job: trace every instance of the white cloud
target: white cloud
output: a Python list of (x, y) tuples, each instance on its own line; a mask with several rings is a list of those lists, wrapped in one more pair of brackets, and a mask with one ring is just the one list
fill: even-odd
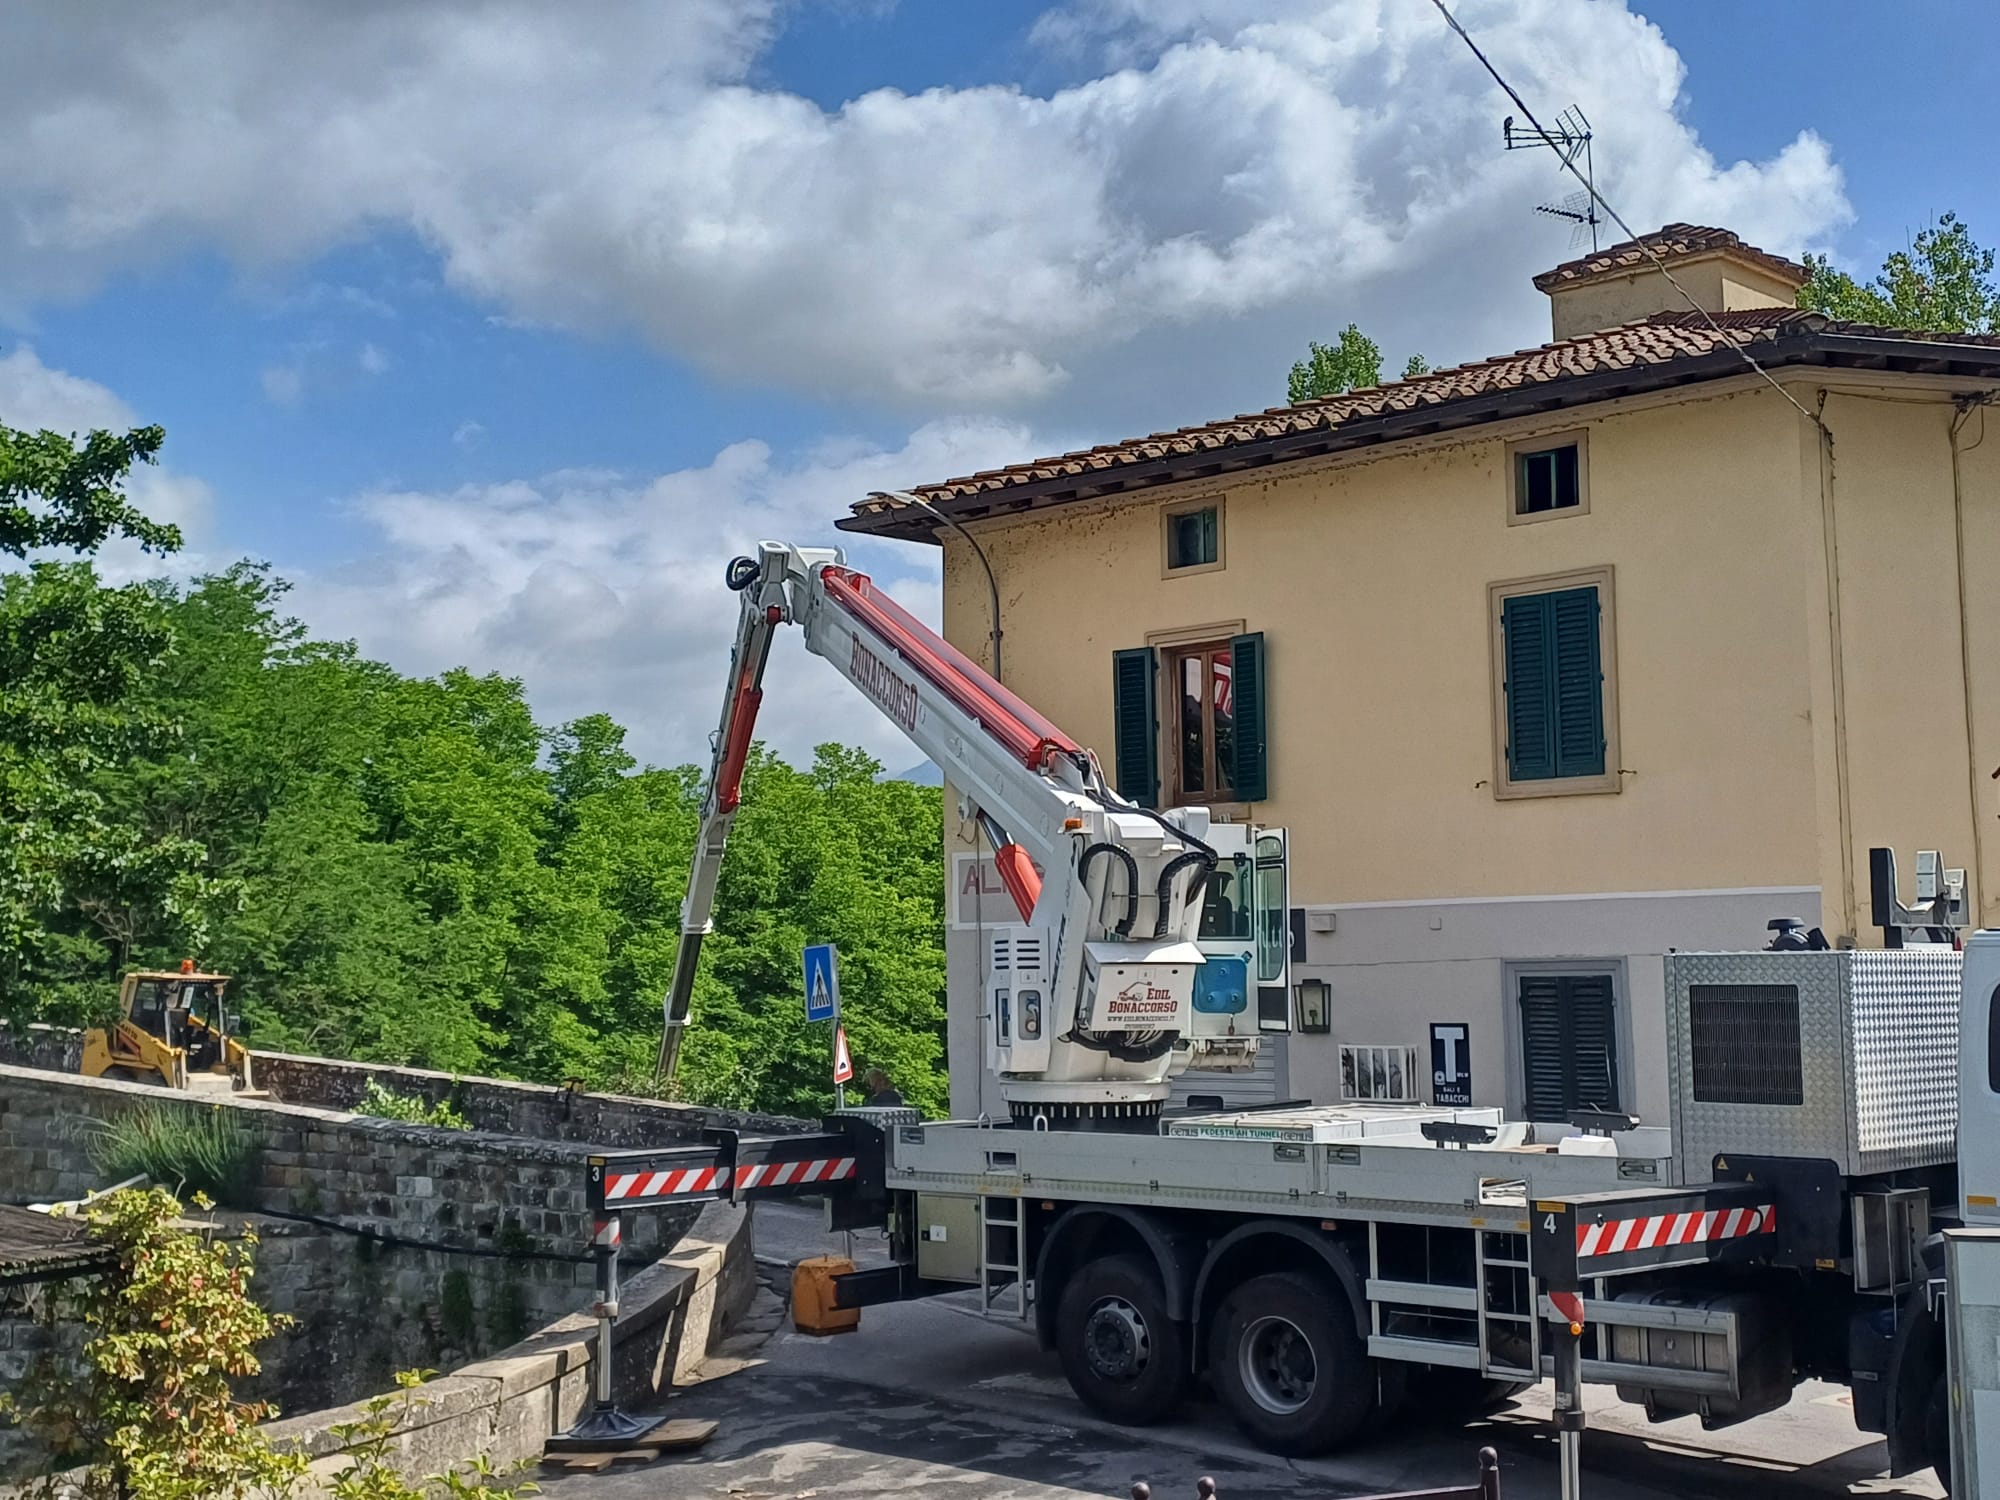
[(482, 443), (486, 433), (485, 425), (473, 420), (468, 420), (461, 423), (452, 433), (452, 441), (454, 445), (468, 452), (476, 448)]
[(390, 356), (376, 344), (369, 342), (363, 344), (356, 357), (357, 365), (363, 373), (372, 376), (378, 376), (386, 372), (391, 366)]
[(264, 367), (259, 377), (262, 390), (267, 400), (277, 405), (286, 406), (296, 405), (303, 396), (305, 373), (301, 365), (294, 363)]
[[(1562, 239), (1529, 208), (1566, 190), (1549, 161), (1498, 151), (1505, 101), (1431, 9), (1415, 0), (1070, 0), (1036, 30), (1040, 41), (1092, 60), (1101, 74), (1043, 99), (1002, 87), (871, 93), (834, 110), (756, 84), (754, 66), (774, 27), (775, 0), (547, 6), (520, 0), (182, 5), (170, 25), (135, 27), (116, 0), (44, 0), (11, 6), (0, 23), (0, 285), (18, 300), (84, 290), (113, 270), (194, 245), (217, 245), (247, 264), (283, 263), (385, 224), (410, 228), (435, 248), (449, 281), (511, 320), (641, 332), (715, 373), (929, 410), (1040, 408), (1094, 424), (1135, 406), (1127, 360), (1146, 370), (1150, 406), (1192, 418), (1273, 378), (1260, 373), (1332, 318), (1359, 317), (1385, 345), (1450, 358), (1531, 341), (1545, 324), (1524, 277), (1561, 257)], [(1845, 220), (1842, 180), (1823, 141), (1807, 132), (1759, 162), (1716, 162), (1677, 114), (1684, 69), (1660, 32), (1613, 0), (1464, 0), (1459, 13), (1529, 98), (1552, 108), (1579, 102), (1598, 124), (1598, 179), (1635, 225), (1718, 220), (1777, 250), (1795, 250)]]
[[(990, 465), (1032, 443), (1016, 425), (943, 420), (921, 428), (893, 451), (842, 441), (786, 463), (755, 441), (725, 447), (706, 466), (637, 480), (591, 470), (441, 492), (380, 492), (359, 497), (353, 508), (375, 537), (369, 553), (336, 572), (280, 568), (296, 581), (292, 603), (317, 634), (356, 639), (363, 651), (413, 673), (432, 673), (457, 665), (521, 677), (542, 723), (603, 710), (629, 726), (635, 753), (657, 762), (707, 761), (706, 742), (719, 712), (739, 601), (722, 583), (725, 563), (765, 538), (824, 545), (829, 517), (869, 490), (904, 486), (922, 475)], [(828, 739), (866, 746), (896, 771), (919, 759), (902, 735), (787, 631), (772, 653), (761, 736), (795, 761)], [(875, 572), (905, 605), (936, 622), (936, 557), (906, 547), (851, 538), (848, 552), (855, 565)]]
[[(20, 345), (0, 358), (0, 425), (27, 431), (51, 430), (69, 437), (100, 429), (123, 432), (141, 423), (128, 404), (100, 383), (45, 365), (31, 346)], [(206, 482), (164, 466), (139, 466), (130, 476), (126, 493), (142, 513), (154, 520), (180, 526), (187, 547), (176, 559), (183, 566), (197, 565), (211, 529), (213, 496)], [(142, 554), (136, 544), (115, 540), (101, 550), (96, 559), (101, 573), (117, 582), (159, 572), (160, 559)]]

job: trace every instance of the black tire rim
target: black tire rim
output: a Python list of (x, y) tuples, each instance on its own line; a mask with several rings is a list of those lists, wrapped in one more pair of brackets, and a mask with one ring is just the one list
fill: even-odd
[(1261, 1409), (1274, 1415), (1291, 1415), (1307, 1406), (1316, 1389), (1317, 1365), (1311, 1342), (1302, 1329), (1282, 1316), (1265, 1315), (1248, 1324), (1238, 1342), (1238, 1374), (1244, 1390)]
[(1085, 1323), (1082, 1340), (1085, 1357), (1092, 1372), (1101, 1379), (1124, 1382), (1135, 1380), (1143, 1373), (1151, 1358), (1150, 1334), (1143, 1316), (1133, 1304), (1120, 1297), (1110, 1296), (1101, 1299), (1092, 1306)]

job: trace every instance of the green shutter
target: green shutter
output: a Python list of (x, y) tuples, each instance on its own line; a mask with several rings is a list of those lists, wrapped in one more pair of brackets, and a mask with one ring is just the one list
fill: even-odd
[(1235, 799), (1247, 802), (1264, 800), (1268, 797), (1267, 732), (1268, 693), (1265, 665), (1264, 634), (1257, 632), (1231, 638), (1232, 674), (1232, 785)]
[(1523, 1053), (1524, 1107), (1529, 1120), (1566, 1121), (1582, 1110), (1617, 1110), (1621, 1107), (1615, 1029), (1615, 1003), (1611, 976), (1601, 975), (1525, 975), (1520, 978), (1518, 995)]
[(1605, 769), (1605, 752), (1598, 592), (1595, 586), (1562, 591), (1549, 596), (1552, 608), (1555, 664), (1556, 776), (1602, 776)]
[(1504, 600), (1502, 619), (1505, 664), (1503, 688), (1506, 702), (1506, 754), (1509, 780), (1516, 782), (1550, 779), (1556, 775), (1553, 667), (1553, 612), (1550, 595), (1515, 595)]
[(1114, 772), (1117, 789), (1122, 796), (1143, 807), (1158, 806), (1156, 702), (1156, 653), (1151, 647), (1114, 651)]
[(1605, 760), (1599, 591), (1592, 586), (1548, 593), (1508, 597), (1503, 604), (1507, 755), (1509, 780), (1519, 782), (1604, 774)]
[(1558, 1121), (1567, 1118), (1569, 1100), (1559, 981), (1553, 976), (1523, 976), (1520, 982), (1519, 998), (1524, 1070), (1524, 1112), (1530, 1121)]
[(1570, 1095), (1573, 1110), (1594, 1109), (1613, 1111), (1620, 1109), (1613, 991), (1610, 975), (1565, 976), (1561, 981), (1566, 994), (1565, 1017), (1568, 1024), (1571, 1066)]

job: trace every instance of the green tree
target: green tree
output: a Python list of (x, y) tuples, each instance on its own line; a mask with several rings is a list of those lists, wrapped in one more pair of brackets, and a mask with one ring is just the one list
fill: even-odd
[(1382, 355), (1379, 347), (1351, 322), (1331, 345), (1310, 341), (1308, 357), (1292, 366), (1288, 381), (1288, 400), (1294, 404), (1311, 399), (1340, 394), (1347, 390), (1379, 385)]
[(1955, 214), (1946, 213), (1934, 225), (1916, 233), (1910, 248), (1889, 254), (1879, 274), (1865, 285), (1833, 267), (1826, 256), (1805, 255), (1808, 278), (1798, 295), (1798, 305), (1845, 320), (1930, 332), (1985, 333), (2000, 330), (2000, 295), (1993, 278), (1996, 251), (1979, 245)]
[[(87, 562), (35, 561), (0, 578), (0, 831), (0, 1007), (17, 1016), (39, 1009), (50, 991), (50, 978), (82, 963), (96, 942), (128, 954), (139, 936), (128, 914), (143, 906), (150, 917), (198, 927), (214, 892), (199, 879), (200, 846), (181, 836), (147, 837), (116, 819), (102, 792), (101, 774), (133, 753), (158, 749), (174, 737), (174, 723), (138, 702), (141, 686), (171, 653), (172, 637), (156, 593), (142, 587), (105, 588)], [(181, 543), (178, 531), (143, 517), (123, 493), (133, 464), (154, 461), (164, 435), (154, 426), (119, 435), (94, 431), (80, 443), (52, 432), (27, 433), (0, 426), (0, 554), (25, 561), (53, 549), (87, 554), (114, 537), (132, 539), (148, 550), (171, 551)], [(90, 919), (67, 931), (59, 918), (66, 907)]]
[(1406, 361), (1401, 378), (1406, 380), (1415, 378), (1431, 372), (1432, 367), (1424, 356), (1419, 353), (1412, 353)]

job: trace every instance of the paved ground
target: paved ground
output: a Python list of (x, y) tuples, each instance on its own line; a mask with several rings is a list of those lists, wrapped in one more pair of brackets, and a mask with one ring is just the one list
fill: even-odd
[[(1500, 1450), (1507, 1500), (1540, 1500), (1557, 1494), (1556, 1469), (1539, 1392), (1500, 1416), (1468, 1426), (1403, 1421), (1336, 1459), (1285, 1463), (1249, 1450), (1214, 1409), (1196, 1406), (1170, 1427), (1139, 1430), (1098, 1425), (1077, 1405), (1054, 1363), (1028, 1339), (948, 1299), (867, 1311), (858, 1335), (812, 1340), (780, 1328), (738, 1370), (679, 1396), (670, 1405), (675, 1416), (716, 1416), (723, 1430), (701, 1453), (637, 1469), (543, 1480), (553, 1500), (832, 1500), (893, 1493), (916, 1500), (1010, 1500), (1014, 1497), (1077, 1495), (1119, 1500), (1136, 1478), (1150, 1481), (1158, 1500), (1192, 1500), (1197, 1475), (1214, 1475), (1223, 1500), (1329, 1500), (1371, 1492), (1467, 1483), (1480, 1445)], [(1837, 1389), (1809, 1386), (1786, 1411), (1708, 1436), (1692, 1420), (1650, 1427), (1633, 1408), (1596, 1408), (1586, 1446), (1586, 1500), (1648, 1500), (1692, 1496), (1732, 1500), (1805, 1500), (1848, 1495), (1937, 1496), (1934, 1485), (1882, 1479), (1883, 1450), (1856, 1433)], [(784, 1264), (828, 1248), (810, 1210), (765, 1205), (757, 1217), (758, 1254)], [(880, 1241), (857, 1237), (857, 1260), (880, 1258)]]

